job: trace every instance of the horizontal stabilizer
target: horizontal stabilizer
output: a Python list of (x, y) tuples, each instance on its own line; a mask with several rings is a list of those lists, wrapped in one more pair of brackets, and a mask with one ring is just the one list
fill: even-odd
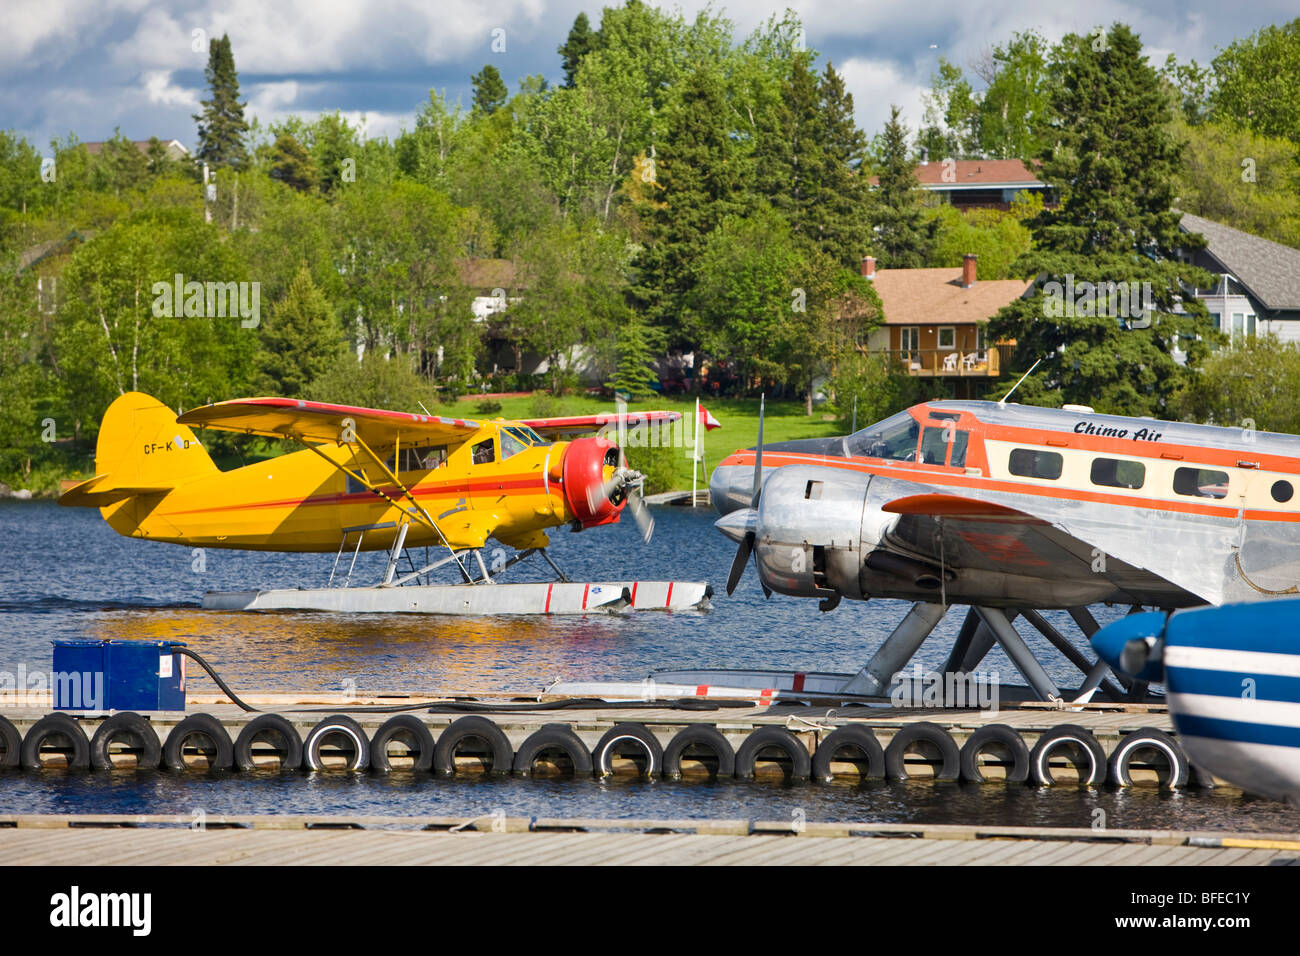
[(112, 483), (110, 475), (105, 474), (93, 477), (74, 486), (62, 494), (59, 499), (59, 505), (74, 507), (104, 507), (129, 498), (138, 496), (167, 494), (173, 486), (162, 485), (144, 486), (122, 486)]

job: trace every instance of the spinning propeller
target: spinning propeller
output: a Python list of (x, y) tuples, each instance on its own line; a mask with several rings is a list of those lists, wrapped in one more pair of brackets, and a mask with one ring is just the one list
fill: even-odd
[[(765, 413), (765, 396), (760, 396), (760, 411), (753, 480), (753, 490), (749, 509), (742, 514), (745, 529), (731, 566), (726, 585), (726, 594), (731, 595), (734, 591), (753, 552), (756, 539), (758, 516), (758, 510), (761, 494), (762, 480), (763, 428)], [(759, 577), (765, 596), (770, 597), (772, 592), (762, 580), (760, 572)]]

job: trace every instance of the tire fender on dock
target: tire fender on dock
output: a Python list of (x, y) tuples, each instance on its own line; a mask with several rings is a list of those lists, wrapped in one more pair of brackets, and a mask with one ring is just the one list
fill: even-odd
[[(963, 780), (975, 783), (995, 782), (1022, 783), (1028, 781), (1030, 770), (1030, 752), (1021, 735), (1007, 724), (991, 724), (979, 728), (968, 737), (960, 751), (961, 776)], [(1003, 778), (990, 781), (982, 772), (979, 757), (987, 752), (1008, 763)]]
[(936, 750), (939, 758), (939, 766), (933, 770), (933, 779), (937, 781), (956, 781), (960, 774), (960, 753), (951, 735), (942, 727), (932, 722), (923, 721), (903, 726), (895, 733), (885, 750), (885, 765), (887, 777), (892, 780), (908, 780), (905, 762), (905, 755), (910, 747), (919, 743), (928, 745)]
[(1032, 749), (1030, 757), (1031, 779), (1036, 786), (1051, 786), (1056, 784), (1049, 767), (1052, 755), (1072, 748), (1083, 752), (1086, 758), (1078, 767), (1079, 785), (1097, 787), (1105, 783), (1107, 776), (1107, 760), (1105, 751), (1092, 733), (1079, 725), (1063, 724), (1051, 728), (1042, 734)]
[(17, 768), (21, 766), (21, 760), (22, 738), (14, 725), (6, 718), (0, 715), (0, 770)]
[(708, 750), (717, 761), (716, 778), (734, 777), (736, 755), (732, 746), (714, 726), (703, 724), (687, 725), (673, 737), (664, 751), (664, 776), (675, 779), (682, 777), (682, 762), (685, 752), (692, 747)]
[(507, 774), (512, 770), (514, 752), (509, 740), (496, 724), (484, 717), (472, 715), (458, 718), (439, 736), (434, 751), (434, 769), (438, 774), (449, 775), (456, 773), (456, 751), (466, 740), (477, 739), (484, 743), (491, 755), (489, 772), (495, 774)]
[(607, 776), (615, 773), (612, 765), (615, 754), (630, 747), (644, 754), (646, 764), (641, 776), (652, 778), (659, 776), (663, 772), (664, 750), (657, 737), (642, 724), (621, 723), (614, 726), (601, 737), (592, 753), (594, 770), (597, 776)]
[(200, 713), (186, 717), (172, 728), (162, 748), (162, 763), (168, 770), (183, 771), (188, 769), (184, 757), (185, 744), (192, 738), (202, 736), (211, 740), (214, 749), (207, 754), (208, 769), (227, 770), (233, 767), (233, 745), (229, 735), (218, 719), (209, 714)]
[(269, 737), (282, 755), (279, 759), (280, 772), (301, 770), (303, 759), (303, 744), (300, 734), (290, 721), (277, 714), (261, 714), (250, 721), (242, 728), (234, 744), (234, 764), (241, 771), (253, 771), (260, 769), (251, 752), (255, 742)]
[(886, 775), (884, 751), (879, 741), (869, 728), (855, 725), (845, 725), (831, 732), (817, 747), (812, 757), (811, 766), (813, 779), (823, 782), (830, 782), (834, 777), (832, 766), (839, 755), (844, 754), (847, 758), (842, 762), (852, 762), (866, 767), (859, 775), (860, 780), (883, 779)]
[(393, 770), (386, 748), (391, 741), (396, 740), (406, 745), (413, 758), (411, 770), (419, 772), (428, 772), (433, 768), (435, 741), (426, 724), (418, 718), (409, 714), (399, 714), (386, 721), (375, 734), (370, 743), (370, 766), (376, 772), (387, 773)]
[(304, 741), (304, 766), (311, 771), (324, 771), (334, 769), (323, 764), (321, 753), (322, 746), (331, 736), (341, 736), (352, 744), (352, 754), (344, 770), (348, 772), (364, 771), (370, 766), (370, 742), (364, 730), (353, 718), (339, 713), (325, 718), (314, 726)]
[(139, 714), (132, 712), (121, 712), (112, 715), (102, 722), (93, 735), (90, 745), (90, 756), (92, 768), (96, 770), (113, 770), (114, 766), (109, 750), (114, 741), (124, 737), (139, 745), (140, 752), (136, 761), (136, 770), (155, 770), (161, 765), (162, 745), (157, 734), (147, 720)]
[(1111, 781), (1122, 787), (1132, 787), (1131, 767), (1134, 757), (1144, 750), (1154, 750), (1163, 755), (1169, 765), (1169, 778), (1161, 782), (1161, 786), (1168, 789), (1181, 789), (1187, 786), (1191, 773), (1189, 761), (1172, 736), (1156, 728), (1144, 727), (1124, 736), (1111, 754), (1108, 761), (1108, 776)]
[(42, 718), (29, 729), (21, 744), (20, 756), (22, 766), (26, 769), (42, 769), (41, 748), (49, 738), (58, 735), (66, 737), (71, 744), (72, 752), (67, 757), (68, 768), (72, 770), (86, 770), (90, 768), (90, 743), (82, 727), (69, 714), (53, 713)]
[(765, 749), (774, 748), (785, 754), (790, 763), (790, 780), (807, 780), (811, 771), (811, 761), (808, 751), (800, 740), (785, 727), (765, 726), (751, 733), (742, 743), (736, 754), (734, 774), (737, 778), (754, 779), (758, 757)]
[(562, 751), (572, 762), (574, 776), (591, 775), (593, 769), (592, 756), (586, 746), (567, 724), (554, 723), (544, 725), (526, 739), (514, 757), (514, 773), (530, 776), (537, 757), (545, 751), (554, 749)]

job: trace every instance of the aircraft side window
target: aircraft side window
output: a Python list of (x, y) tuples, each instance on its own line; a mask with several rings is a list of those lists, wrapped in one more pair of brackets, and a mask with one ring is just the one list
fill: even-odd
[(1050, 480), (1059, 479), (1063, 465), (1063, 457), (1059, 453), (1035, 449), (1015, 449), (1011, 452), (1008, 467), (1012, 475)]
[(921, 452), (921, 463), (936, 465), (944, 465), (946, 456), (948, 443), (943, 428), (927, 427), (922, 431)]
[(503, 430), (500, 435), (501, 447), (501, 456), (503, 461), (525, 450), (529, 446), (514, 435), (513, 430)]
[(1173, 481), (1173, 491), (1180, 495), (1221, 499), (1226, 497), (1228, 492), (1229, 475), (1223, 471), (1186, 467), (1176, 468)]
[(891, 460), (915, 461), (920, 427), (910, 415), (903, 412), (876, 426), (859, 431), (849, 438), (848, 445), (852, 454)]
[(1142, 462), (1107, 458), (1097, 458), (1092, 461), (1090, 477), (1094, 485), (1134, 490), (1142, 488), (1145, 480), (1145, 466)]
[(491, 438), (477, 444), (472, 447), (472, 462), (476, 465), (492, 463), (495, 459), (493, 443)]
[(968, 443), (968, 432), (957, 430), (952, 433), (952, 447), (950, 463), (951, 467), (964, 467)]

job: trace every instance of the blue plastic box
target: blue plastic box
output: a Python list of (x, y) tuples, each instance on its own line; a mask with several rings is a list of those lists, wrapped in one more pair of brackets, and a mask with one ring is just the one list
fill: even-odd
[(51, 689), (55, 710), (96, 711), (183, 711), (185, 707), (185, 658), (174, 651), (185, 643), (165, 641), (72, 641), (54, 641)]

